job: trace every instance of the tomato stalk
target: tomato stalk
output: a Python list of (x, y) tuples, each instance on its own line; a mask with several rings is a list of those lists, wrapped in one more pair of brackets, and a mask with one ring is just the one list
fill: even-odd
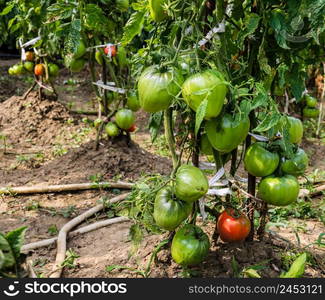
[(178, 158), (176, 152), (175, 142), (173, 134), (172, 121), (173, 123), (172, 116), (173, 110), (170, 108), (168, 108), (168, 109), (164, 111), (164, 124), (165, 136), (170, 152), (172, 156), (173, 169), (175, 172), (178, 164)]
[(237, 164), (236, 166), (237, 160), (238, 148), (234, 149), (231, 153), (231, 162), (230, 175), (234, 176), (237, 170)]
[(213, 148), (212, 151), (213, 149), (213, 156), (215, 161), (216, 167), (216, 171), (220, 170), (223, 166), (223, 162), (222, 161), (220, 152)]
[[(103, 91), (103, 103), (104, 109), (104, 113), (107, 117), (108, 111), (107, 94), (105, 88)], [(106, 66), (106, 62), (104, 58), (102, 66), (102, 76), (103, 82), (106, 86), (107, 80), (107, 75)]]
[[(95, 70), (95, 66), (93, 58), (94, 56), (94, 52), (97, 50), (92, 50), (89, 54), (89, 65), (90, 73), (92, 81), (92, 82), (96, 82)], [(99, 91), (96, 85), (92, 84), (93, 88), (94, 91), (97, 97), (99, 97)]]
[(265, 233), (265, 227), (267, 222), (268, 210), (268, 204), (265, 202), (266, 203), (262, 203), (262, 205), (260, 209), (260, 222), (259, 226), (257, 230), (257, 234), (260, 240), (262, 239)]
[[(254, 211), (255, 203), (254, 199), (248, 197), (246, 205), (248, 213), (248, 217), (251, 223), (251, 229), (250, 233), (247, 238), (247, 240), (252, 241), (254, 237)], [(256, 191), (256, 177), (248, 173), (248, 193), (253, 196), (255, 197)], [(255, 122), (255, 114), (253, 110), (249, 115), (251, 124), (251, 128), (254, 128)], [(248, 148), (251, 144), (251, 136), (247, 135), (245, 146), (245, 149), (249, 149)]]

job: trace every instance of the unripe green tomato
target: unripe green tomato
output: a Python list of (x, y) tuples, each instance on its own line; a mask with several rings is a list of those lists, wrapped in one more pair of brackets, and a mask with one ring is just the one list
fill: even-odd
[(127, 98), (127, 103), (126, 103), (128, 108), (132, 109), (131, 110), (136, 112), (137, 111), (141, 108), (139, 100), (136, 93), (135, 92), (131, 92), (131, 94), (130, 92)]
[(208, 138), (213, 148), (217, 150), (222, 153), (228, 153), (235, 149), (240, 144), (244, 141), (248, 133), (250, 126), (250, 121), (248, 117), (244, 117), (239, 121), (236, 120), (236, 115), (232, 115), (227, 113), (223, 115), (220, 119), (212, 119), (207, 122), (206, 123), (205, 127)]
[(172, 187), (165, 187), (160, 190), (156, 195), (155, 199), (153, 216), (156, 223), (160, 228), (171, 231), (175, 230), (190, 214), (193, 206), (193, 204), (182, 201), (176, 198), (172, 191)]
[(272, 175), (262, 179), (259, 185), (258, 193), (258, 197), (268, 203), (277, 206), (285, 206), (295, 202), (297, 199), (299, 192), (299, 183), (295, 176), (289, 175), (285, 175), (281, 177), (276, 176)]
[(85, 55), (86, 51), (86, 47), (83, 41), (81, 40), (80, 40), (77, 46), (75, 53), (73, 54), (73, 58), (76, 59), (78, 59)]
[(306, 105), (310, 108), (315, 108), (317, 104), (317, 99), (309, 95), (305, 95), (304, 99), (306, 103)]
[(23, 65), (25, 69), (29, 72), (33, 72), (34, 68), (34, 63), (30, 61), (25, 61)]
[(295, 176), (299, 176), (304, 174), (304, 172), (308, 165), (308, 161), (309, 161), (308, 157), (304, 150), (300, 148), (298, 148), (293, 158), (289, 159), (285, 159), (281, 164), (281, 169), (283, 173)]
[(320, 112), (319, 109), (315, 108), (313, 108), (305, 107), (303, 110), (303, 116), (306, 118), (316, 118), (318, 117)]
[(15, 75), (15, 73), (13, 67), (10, 67), (8, 70), (9, 75)]
[(186, 202), (190, 203), (194, 202), (198, 200), (205, 195), (208, 191), (209, 186), (207, 178), (203, 172), (198, 168), (194, 166), (184, 164), (179, 167), (176, 173), (175, 182), (175, 194), (177, 198)]
[(122, 129), (127, 130), (134, 124), (135, 120), (135, 116), (132, 110), (128, 109), (120, 109), (115, 115), (115, 121), (119, 128), (120, 127)]
[(108, 136), (113, 137), (118, 136), (119, 134), (119, 129), (115, 123), (111, 122), (110, 122), (105, 126), (105, 130), (108, 135)]
[(16, 75), (22, 75), (24, 72), (24, 68), (22, 64), (17, 64), (12, 67), (13, 69), (13, 74)]
[(141, 106), (144, 111), (151, 113), (161, 111), (167, 109), (171, 104), (175, 96), (179, 93), (181, 84), (182, 84), (183, 80), (182, 74), (177, 70), (171, 67), (162, 70), (159, 66), (155, 65), (144, 70), (140, 77), (138, 81), (138, 91), (139, 101)]
[(200, 227), (190, 224), (186, 224), (176, 232), (172, 241), (171, 250), (172, 257), (175, 262), (183, 266), (189, 266), (196, 265), (200, 263), (204, 260), (207, 255), (209, 251), (210, 245), (209, 239), (207, 235)]
[(225, 83), (225, 79), (221, 73), (214, 69), (210, 69), (203, 72), (198, 73), (194, 74), (186, 79), (182, 86), (182, 94), (185, 102), (196, 112), (200, 105), (204, 100), (208, 101), (205, 113), (205, 119), (210, 119), (219, 115), (222, 109), (227, 92), (227, 86)]
[(288, 120), (290, 124), (289, 132), (290, 142), (293, 143), (300, 144), (302, 140), (303, 134), (303, 127), (302, 122), (298, 119), (294, 117), (289, 116), (288, 119)]
[(251, 175), (258, 177), (264, 177), (272, 174), (277, 168), (279, 164), (279, 154), (271, 152), (266, 149), (262, 143), (254, 143), (246, 151), (244, 160), (245, 168)]
[(84, 67), (86, 61), (83, 59), (72, 59), (70, 63), (69, 67), (72, 72), (80, 72)]
[(52, 77), (57, 77), (59, 73), (59, 69), (58, 65), (51, 63), (49, 65), (48, 63), (48, 67), (49, 75)]

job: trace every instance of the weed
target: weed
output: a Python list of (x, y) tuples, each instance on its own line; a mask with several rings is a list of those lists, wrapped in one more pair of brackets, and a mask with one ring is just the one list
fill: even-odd
[(50, 226), (49, 225), (48, 232), (50, 235), (57, 235), (58, 231), (58, 229), (56, 225), (54, 224)]

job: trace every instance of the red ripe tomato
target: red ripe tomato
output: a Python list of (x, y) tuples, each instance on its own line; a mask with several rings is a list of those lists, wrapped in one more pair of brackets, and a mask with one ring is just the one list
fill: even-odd
[(136, 129), (136, 125), (134, 124), (126, 131), (130, 132), (134, 132)]
[(35, 64), (34, 73), (36, 76), (40, 76), (44, 74), (45, 70), (45, 68), (43, 64), (37, 64), (36, 66)]
[(105, 54), (110, 56), (111, 57), (115, 57), (117, 53), (117, 49), (115, 45), (109, 44), (111, 45), (109, 45), (104, 48), (104, 52)]
[(218, 219), (217, 226), (218, 231), (220, 235), (221, 240), (225, 242), (239, 242), (245, 240), (249, 233), (251, 229), (251, 225), (249, 219), (243, 214), (238, 215), (233, 209), (227, 209), (223, 212), (222, 212)]

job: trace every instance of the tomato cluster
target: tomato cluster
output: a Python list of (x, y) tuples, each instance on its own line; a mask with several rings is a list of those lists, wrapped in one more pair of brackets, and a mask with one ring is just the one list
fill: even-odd
[(317, 99), (307, 94), (306, 94), (303, 99), (305, 106), (303, 109), (303, 117), (306, 118), (316, 118), (318, 117), (320, 112), (318, 108), (317, 107), (317, 103), (318, 105)]
[[(208, 180), (202, 171), (198, 168), (185, 164), (178, 168), (173, 185), (169, 185), (161, 189), (156, 195), (154, 205), (153, 217), (157, 225), (165, 230), (172, 231), (178, 228), (189, 216), (195, 203), (208, 192)], [(187, 224), (178, 229), (173, 239), (171, 247), (172, 258), (178, 263), (184, 266), (188, 266), (195, 265), (203, 261), (208, 253), (210, 246), (209, 238), (200, 227), (191, 224)]]
[(268, 143), (257, 142), (251, 145), (246, 151), (244, 159), (245, 168), (251, 175), (262, 178), (259, 184), (258, 195), (261, 199), (270, 204), (280, 206), (285, 206), (296, 201), (299, 193), (299, 184), (296, 177), (303, 174), (308, 165), (308, 158), (303, 149), (299, 148), (303, 134), (303, 127), (301, 121), (293, 117), (287, 117), (289, 127), (288, 131), (289, 135), (289, 139), (292, 143), (296, 144), (295, 151), (291, 157), (281, 157), (276, 151), (272, 150)]
[(42, 63), (35, 63), (40, 60), (39, 59), (39, 58), (35, 56), (35, 53), (31, 51), (27, 51), (24, 56), (22, 62), (14, 65), (8, 69), (8, 73), (11, 75), (20, 75), (28, 73), (34, 73), (35, 76), (44, 76), (46, 73), (46, 67), (47, 69), (49, 78), (53, 78), (57, 77), (59, 73), (59, 68), (57, 64), (51, 63), (46, 64)]
[[(117, 111), (114, 117), (115, 121), (113, 122), (108, 122), (105, 126), (105, 131), (109, 137), (114, 137), (120, 135), (121, 131), (121, 130), (127, 132), (133, 132), (136, 130), (135, 119), (135, 115), (133, 111), (129, 109), (123, 108)], [(97, 129), (99, 126), (103, 121), (102, 119), (97, 119), (94, 121), (94, 125)]]

